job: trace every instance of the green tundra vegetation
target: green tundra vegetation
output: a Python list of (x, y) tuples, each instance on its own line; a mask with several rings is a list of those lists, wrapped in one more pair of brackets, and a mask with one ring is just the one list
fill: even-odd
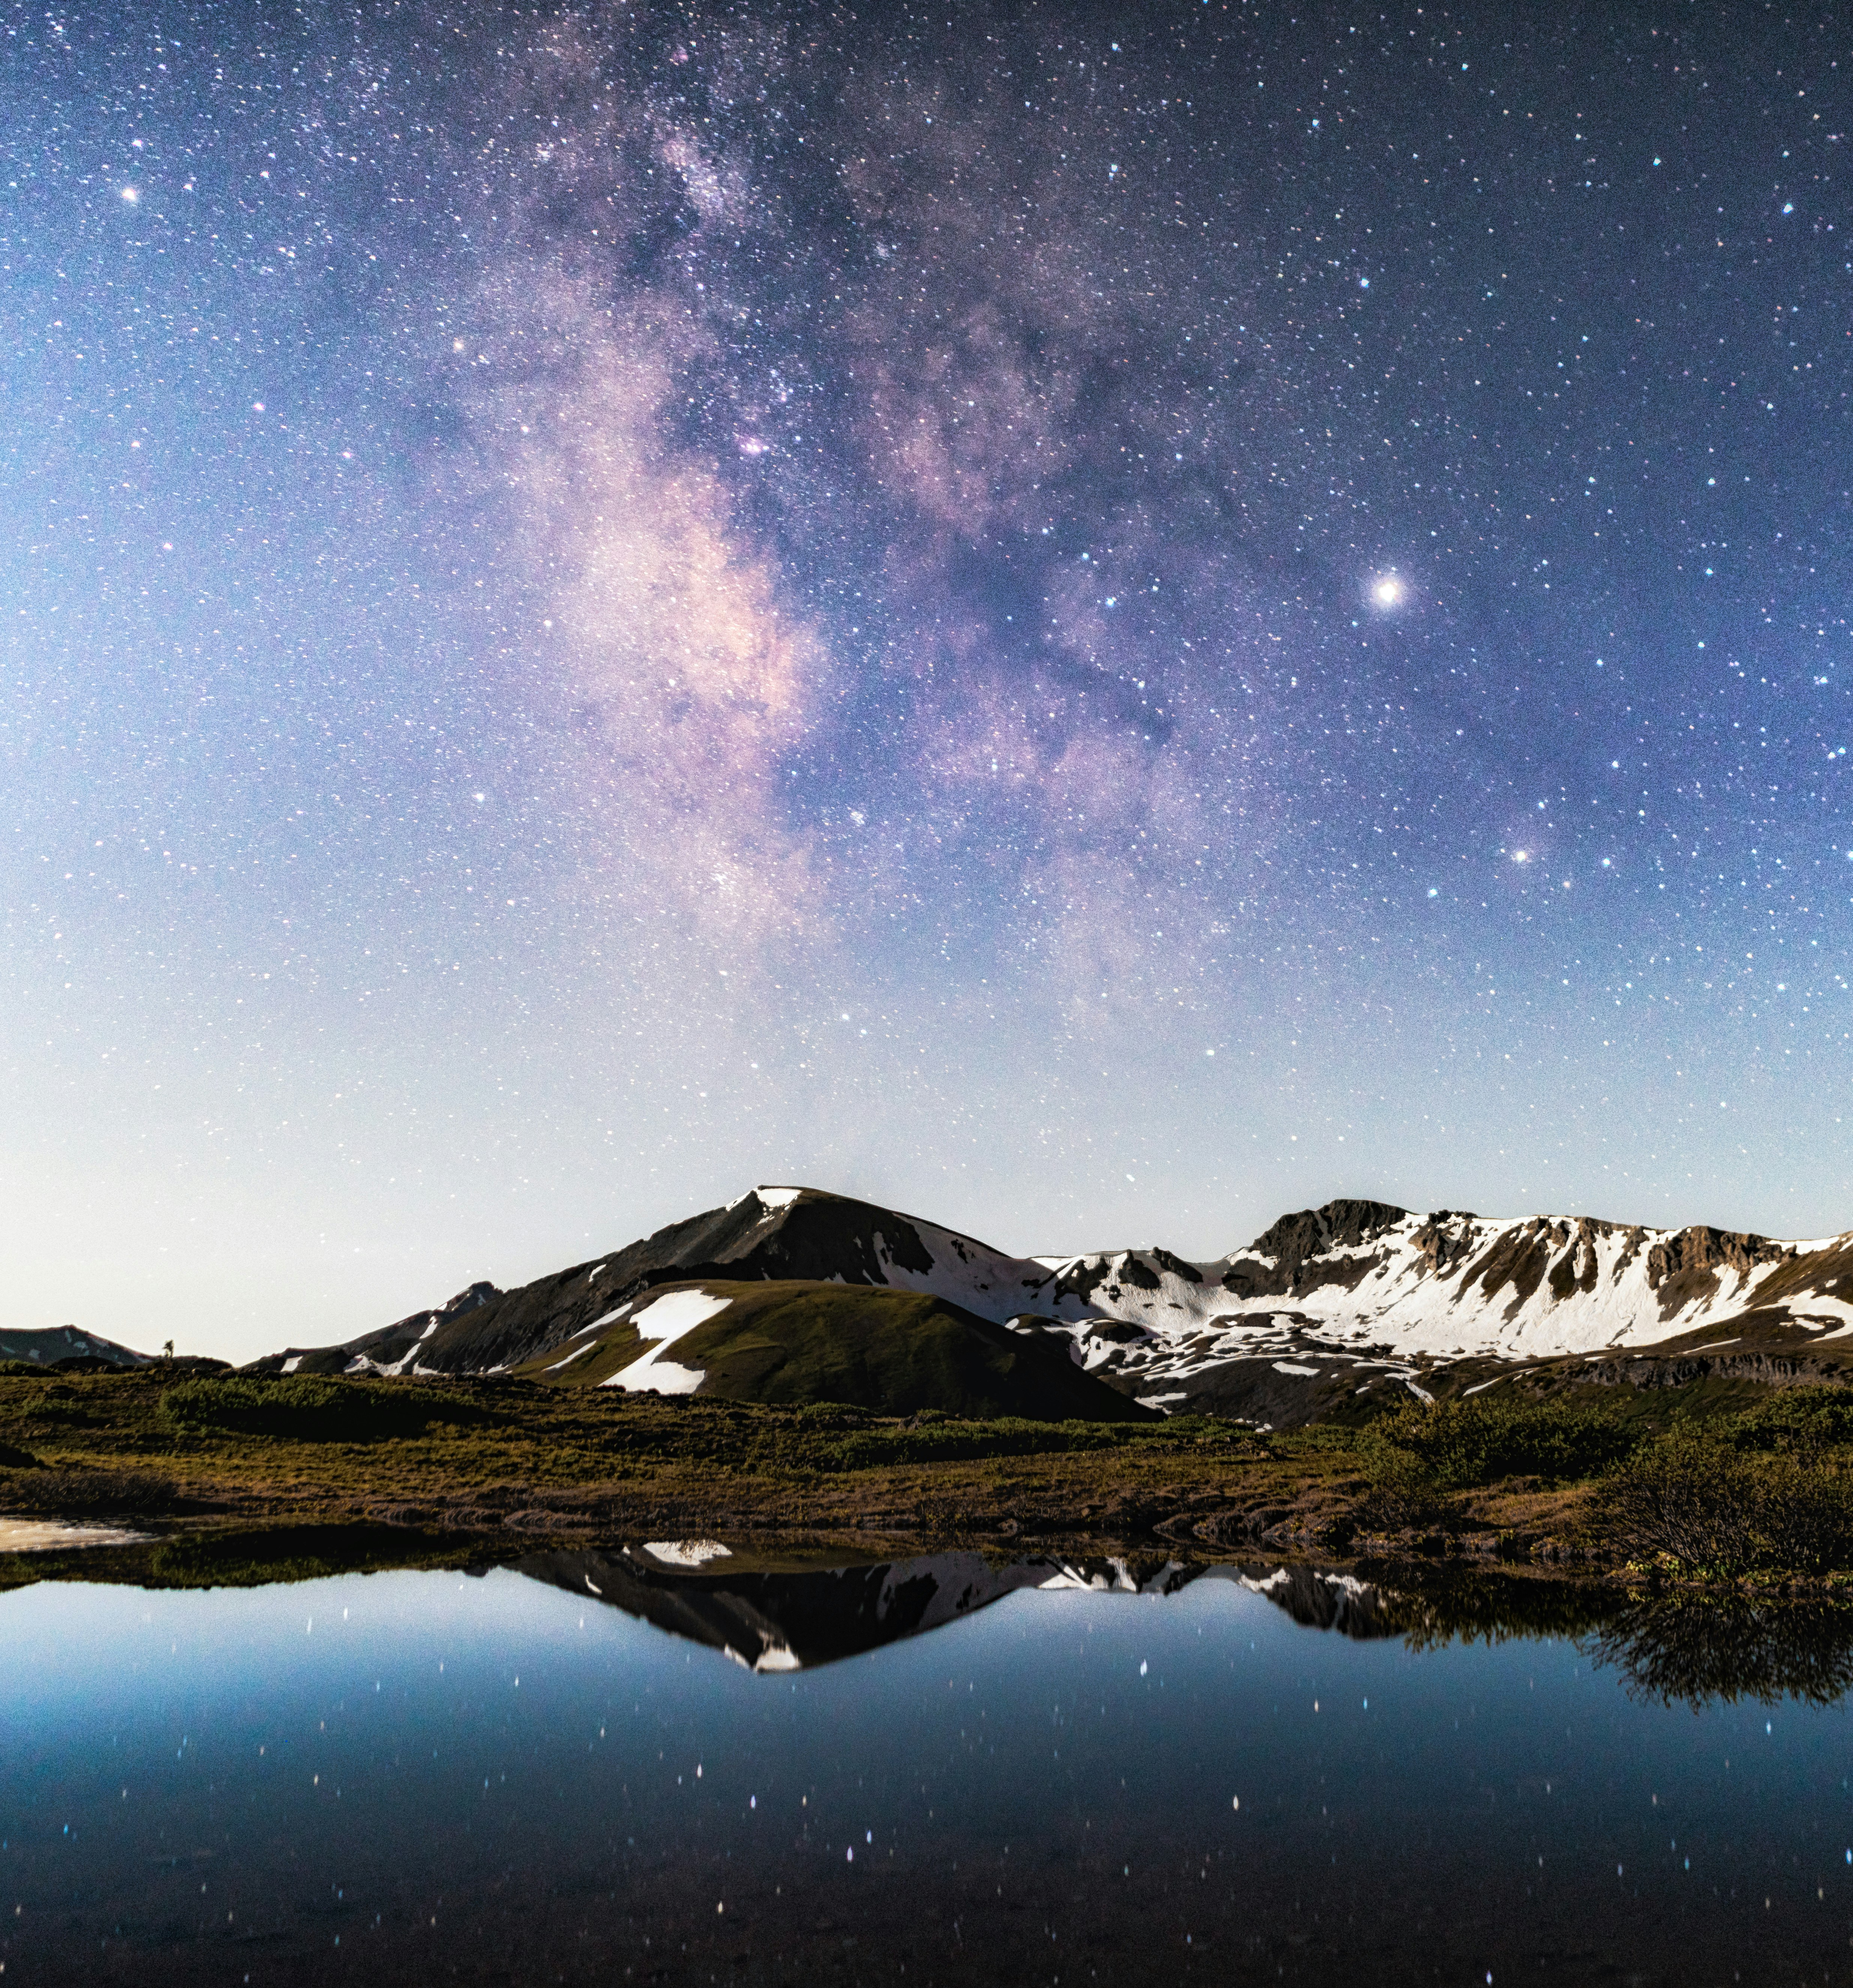
[[(1533, 1572), (1619, 1572), (1712, 1584), (1853, 1581), (1853, 1388), (1771, 1388), (1703, 1414), (1675, 1388), (1590, 1387), (1533, 1398), (1520, 1392), (1407, 1405), (1361, 1426), (1261, 1434), (1227, 1422), (1191, 1417), (1114, 1420), (945, 1413), (881, 1414), (853, 1402), (772, 1402), (642, 1395), (509, 1378), (455, 1381), (242, 1374), (170, 1367), (64, 1373), (0, 1364), (0, 1515), (116, 1519), (155, 1533), (177, 1574), (216, 1530), (311, 1527), (318, 1539), (397, 1540), (401, 1557), (457, 1557), (472, 1540), (568, 1540), (624, 1533), (834, 1535), (925, 1544), (1157, 1540), (1197, 1553), (1481, 1563)], [(755, 1318), (706, 1351), (776, 1371), (803, 1351), (806, 1325)]]

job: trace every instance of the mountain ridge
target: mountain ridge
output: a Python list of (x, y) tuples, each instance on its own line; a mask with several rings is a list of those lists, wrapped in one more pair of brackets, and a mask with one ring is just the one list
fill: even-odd
[[(1304, 1418), (1308, 1397), (1347, 1378), (1358, 1395), (1387, 1385), (1403, 1398), (1437, 1361), (1540, 1361), (1672, 1343), (1677, 1357), (1690, 1357), (1689, 1336), (1754, 1314), (1761, 1331), (1809, 1341), (1853, 1334), (1853, 1234), (1793, 1242), (1704, 1224), (1665, 1230), (1583, 1216), (1490, 1217), (1450, 1209), (1420, 1213), (1377, 1200), (1344, 1198), (1280, 1216), (1246, 1246), (1195, 1263), (1156, 1246), (1066, 1256), (1018, 1257), (929, 1220), (813, 1188), (766, 1185), (608, 1253), (507, 1291), (478, 1282), (441, 1305), (330, 1347), (286, 1350), (252, 1364), (255, 1371), (441, 1375), (524, 1371), (563, 1347), (589, 1354), (653, 1288), (762, 1281), (881, 1286), (936, 1297), (998, 1327), (1059, 1336), (1076, 1366), (1145, 1404), (1260, 1418)], [(599, 1384), (627, 1385), (621, 1368)]]
[(17, 1361), (35, 1365), (47, 1365), (71, 1359), (88, 1360), (120, 1368), (149, 1364), (152, 1357), (71, 1325), (34, 1329), (0, 1329), (0, 1361)]

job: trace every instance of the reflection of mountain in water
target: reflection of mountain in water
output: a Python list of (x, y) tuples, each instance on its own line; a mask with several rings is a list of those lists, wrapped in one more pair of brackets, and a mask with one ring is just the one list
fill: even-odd
[(1304, 1567), (1187, 1567), (1175, 1560), (1120, 1557), (1090, 1560), (1036, 1557), (999, 1565), (975, 1552), (945, 1553), (876, 1564), (776, 1570), (727, 1570), (724, 1549), (701, 1552), (668, 1542), (610, 1551), (556, 1551), (526, 1557), (515, 1564), (522, 1574), (619, 1608), (670, 1632), (719, 1650), (756, 1672), (785, 1672), (827, 1663), (946, 1625), (1023, 1589), (1164, 1596), (1202, 1579), (1229, 1580), (1263, 1595), (1303, 1625), (1361, 1638), (1396, 1634), (1397, 1625), (1385, 1615), (1382, 1591), (1349, 1576)]
[(1599, 1587), (1490, 1578), (1385, 1584), (1307, 1566), (1189, 1565), (1158, 1557), (1030, 1557), (999, 1564), (975, 1552), (945, 1552), (884, 1563), (779, 1569), (729, 1568), (732, 1555), (715, 1543), (663, 1542), (635, 1548), (537, 1554), (514, 1563), (521, 1573), (618, 1608), (760, 1672), (787, 1672), (834, 1662), (953, 1623), (1023, 1589), (1168, 1597), (1200, 1581), (1226, 1581), (1264, 1598), (1300, 1625), (1360, 1640), (1402, 1636), (1415, 1648), (1534, 1635), (1567, 1636), (1618, 1672), (1626, 1689), (1666, 1702), (1794, 1697), (1828, 1704), (1853, 1689), (1853, 1608), (1818, 1601), (1639, 1596)]
[(1279, 1567), (1263, 1577), (1229, 1566), (1202, 1569), (1203, 1577), (1233, 1579), (1249, 1591), (1263, 1595), (1302, 1626), (1340, 1633), (1354, 1640), (1376, 1639), (1399, 1634), (1402, 1627), (1392, 1606), (1393, 1598), (1384, 1589), (1347, 1574), (1299, 1565)]

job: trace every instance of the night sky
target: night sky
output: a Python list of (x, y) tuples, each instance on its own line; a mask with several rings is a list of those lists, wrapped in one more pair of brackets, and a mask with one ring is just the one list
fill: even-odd
[(1853, 1226), (1853, 212), (1848, 204), (1853, 36), (1841, 10), (1723, 7), (842, 6), (42, 5), (0, 11), (0, 1063), (5, 1325), (59, 1324), (235, 1356), (349, 1336), (485, 1276), (518, 1282), (773, 1180), (861, 1193), (1029, 1253), (1151, 1243), (1208, 1256), (1328, 1196), (1819, 1235)]

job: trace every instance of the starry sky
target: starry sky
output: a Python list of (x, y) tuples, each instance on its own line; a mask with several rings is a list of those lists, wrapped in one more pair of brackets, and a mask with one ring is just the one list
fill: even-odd
[(1847, 202), (1853, 49), (1833, 9), (1714, 6), (903, 5), (164, 4), (0, 10), (0, 1184), (10, 1326), (59, 1324), (237, 1357), (366, 1330), (484, 1276), (516, 1283), (772, 1180), (864, 1194), (1027, 1253), (1150, 1243), (1205, 1257), (1329, 1196), (1820, 1235), (1853, 1226), (1853, 214)]

